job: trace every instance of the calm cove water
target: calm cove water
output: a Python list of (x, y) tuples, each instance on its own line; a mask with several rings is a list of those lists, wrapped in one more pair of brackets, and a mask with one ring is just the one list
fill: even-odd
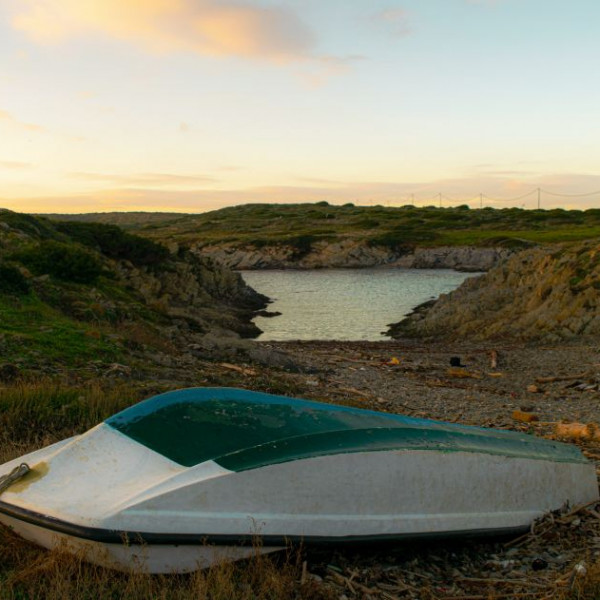
[(461, 273), (450, 270), (391, 269), (344, 269), (296, 271), (292, 270), (277, 270), (245, 271), (241, 273), (244, 279), (250, 286), (274, 300), (267, 310), (282, 312), (281, 316), (269, 318), (257, 317), (254, 321), (264, 333), (258, 339), (262, 341), (273, 340), (367, 340), (372, 341), (390, 339), (382, 335), (390, 323), (397, 322), (419, 304), (456, 288), (467, 278), (475, 275), (471, 273)]

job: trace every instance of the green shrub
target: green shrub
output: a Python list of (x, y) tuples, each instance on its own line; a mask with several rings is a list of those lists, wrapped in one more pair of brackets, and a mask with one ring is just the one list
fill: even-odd
[(74, 240), (97, 250), (110, 258), (118, 260), (128, 260), (137, 266), (151, 266), (155, 267), (165, 262), (169, 257), (169, 251), (163, 246), (151, 240), (127, 233), (117, 226), (98, 223), (91, 223), (67, 221), (55, 223), (57, 230), (69, 236)]
[(417, 243), (428, 242), (435, 240), (437, 236), (434, 231), (420, 230), (415, 230), (407, 229), (403, 231), (390, 231), (372, 238), (368, 242), (370, 246), (381, 246), (389, 248), (393, 250), (401, 250), (412, 247)]
[(48, 219), (15, 212), (5, 209), (0, 209), (0, 222), (5, 223), (14, 229), (38, 238), (52, 238), (57, 236)]
[(94, 254), (76, 245), (50, 240), (46, 240), (35, 246), (30, 247), (14, 255), (14, 259), (19, 261), (37, 275), (49, 274), (61, 280), (78, 283), (94, 283), (103, 270), (102, 263)]
[(293, 251), (292, 258), (294, 259), (298, 259), (302, 258), (311, 252), (313, 244), (316, 240), (315, 236), (311, 235), (298, 235), (300, 236), (291, 237), (285, 240), (284, 243), (292, 247)]
[(21, 272), (15, 266), (7, 264), (0, 264), (0, 293), (23, 295), (29, 293), (29, 284)]
[(489, 247), (493, 247), (509, 249), (514, 249), (516, 250), (529, 248), (535, 246), (535, 243), (529, 240), (515, 237), (497, 236), (486, 238), (481, 244), (482, 246)]

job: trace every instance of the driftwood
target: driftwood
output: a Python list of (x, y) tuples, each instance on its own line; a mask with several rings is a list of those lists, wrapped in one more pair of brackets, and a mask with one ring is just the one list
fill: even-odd
[(527, 580), (515, 579), (489, 578), (480, 578), (460, 577), (455, 580), (467, 583), (484, 584), (495, 584), (518, 585), (547, 589), (547, 584), (543, 584)]
[(566, 439), (571, 439), (575, 440), (580, 439), (594, 440), (596, 441), (600, 440), (600, 429), (597, 424), (593, 423), (583, 424), (585, 423), (557, 423), (555, 426), (554, 433), (557, 438)]
[(346, 586), (352, 594), (356, 594), (356, 589), (357, 589), (364, 593), (369, 594), (377, 594), (378, 590), (374, 588), (370, 588), (343, 575), (344, 574), (339, 573), (328, 565), (327, 570), (329, 575), (334, 579), (340, 583)]
[(521, 593), (517, 593), (495, 594), (492, 597), (488, 594), (482, 595), (483, 594), (472, 595), (450, 596), (445, 596), (443, 600), (490, 600), (491, 597), (494, 600), (498, 600), (508, 598), (527, 598), (536, 597), (540, 598), (542, 592), (523, 592)]
[(534, 380), (538, 383), (548, 383), (557, 382), (572, 381), (580, 379), (584, 379), (590, 376), (590, 372), (569, 376), (558, 376), (538, 377)]
[(226, 369), (235, 371), (240, 373), (244, 375), (252, 376), (256, 376), (258, 374), (256, 370), (251, 368), (243, 367), (229, 363), (222, 362), (224, 363), (218, 363), (218, 367), (219, 366)]

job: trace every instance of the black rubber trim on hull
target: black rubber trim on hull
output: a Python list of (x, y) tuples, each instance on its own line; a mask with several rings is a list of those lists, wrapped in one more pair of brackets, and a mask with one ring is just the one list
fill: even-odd
[(263, 546), (284, 546), (290, 543), (302, 543), (310, 545), (353, 544), (364, 544), (429, 538), (434, 539), (458, 537), (503, 536), (517, 535), (528, 530), (530, 526), (504, 528), (409, 534), (393, 534), (358, 536), (314, 536), (241, 534), (237, 535), (139, 532), (104, 529), (78, 525), (0, 501), (0, 513), (15, 519), (49, 530), (85, 540), (104, 544), (155, 545), (225, 545), (229, 546), (252, 545), (258, 538)]

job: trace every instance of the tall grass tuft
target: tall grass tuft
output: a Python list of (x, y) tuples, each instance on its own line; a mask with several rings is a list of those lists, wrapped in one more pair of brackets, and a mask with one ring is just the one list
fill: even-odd
[(94, 600), (109, 599), (146, 600), (150, 599), (195, 600), (332, 600), (338, 596), (312, 581), (301, 583), (301, 562), (298, 553), (290, 551), (286, 554), (274, 557), (256, 554), (249, 559), (235, 563), (223, 563), (188, 574), (156, 575), (117, 572), (87, 563), (78, 556), (59, 550), (48, 551), (40, 549), (18, 538), (3, 527), (0, 531), (0, 600), (61, 600), (74, 598)]
[(129, 406), (139, 399), (139, 391), (125, 383), (110, 387), (103, 387), (96, 383), (89, 383), (76, 388), (52, 381), (39, 381), (34, 383), (22, 382), (16, 385), (0, 389), (0, 464), (28, 452), (87, 430), (113, 414)]

